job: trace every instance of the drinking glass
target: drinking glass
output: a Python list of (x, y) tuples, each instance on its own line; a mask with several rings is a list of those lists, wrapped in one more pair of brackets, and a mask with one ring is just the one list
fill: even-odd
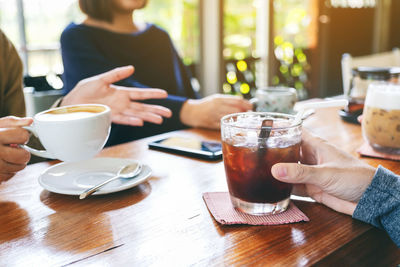
[[(225, 116), (221, 120), (221, 130), (223, 149), (223, 156), (226, 175), (231, 201), (234, 207), (243, 212), (256, 215), (273, 214), (285, 211), (289, 204), (292, 185), (276, 180), (271, 173), (271, 167), (275, 164), (281, 162), (298, 162), (300, 157), (301, 130), (301, 122), (295, 123), (295, 117), (290, 115), (277, 113), (259, 112), (250, 112), (246, 113), (238, 113)], [(273, 120), (273, 127), (262, 127), (263, 120)], [(266, 137), (265, 132), (270, 134)], [(264, 134), (260, 133), (264, 130)]]
[(263, 112), (276, 112), (289, 114), (293, 114), (293, 108), (297, 100), (297, 93), (296, 89), (288, 87), (278, 86), (280, 87), (269, 87), (257, 89), (255, 94), (255, 98), (250, 99), (250, 101), (254, 107), (254, 111)]
[(400, 154), (400, 85), (391, 83), (385, 83), (373, 84), (375, 83), (369, 85), (364, 107), (362, 125), (363, 136), (374, 149), (385, 153)]

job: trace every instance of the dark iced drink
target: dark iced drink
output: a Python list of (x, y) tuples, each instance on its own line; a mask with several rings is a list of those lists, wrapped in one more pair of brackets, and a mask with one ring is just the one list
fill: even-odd
[[(252, 214), (265, 214), (282, 212), (287, 208), (292, 188), (291, 184), (281, 182), (275, 179), (271, 173), (271, 168), (274, 164), (282, 162), (298, 162), (300, 157), (301, 125), (293, 125), (293, 116), (274, 113), (241, 113), (226, 116), (222, 120), (222, 135), (224, 164), (229, 191), (233, 205), (240, 210)], [(270, 133), (269, 138), (259, 138), (262, 119), (269, 118), (274, 120), (274, 126), (269, 129)]]
[(281, 182), (275, 179), (271, 173), (271, 167), (275, 164), (281, 162), (299, 162), (299, 157), (300, 143), (291, 146), (280, 148), (260, 148), (257, 150), (243, 146), (243, 147), (231, 145), (227, 143), (223, 143), (223, 147), (224, 161), (227, 180), (229, 190), (233, 196), (247, 202), (264, 203), (275, 203), (289, 198), (292, 188), (291, 184)]

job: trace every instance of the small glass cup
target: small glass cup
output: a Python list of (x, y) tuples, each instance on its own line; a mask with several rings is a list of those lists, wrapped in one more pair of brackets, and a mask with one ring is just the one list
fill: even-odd
[[(250, 112), (246, 113), (238, 113), (225, 116), (221, 120), (221, 132), (223, 148), (223, 156), (227, 181), (231, 200), (234, 207), (243, 212), (255, 215), (275, 214), (285, 211), (289, 204), (292, 185), (278, 181), (271, 175), (271, 167), (275, 164), (281, 162), (298, 162), (300, 158), (300, 148), (302, 128), (300, 123), (294, 123), (294, 116), (279, 113), (257, 112)], [(269, 138), (264, 138), (260, 137), (261, 128), (262, 122), (267, 119), (273, 119), (273, 126), (267, 128), (270, 132)]]
[(363, 114), (362, 127), (363, 136), (374, 149), (385, 153), (400, 154), (400, 85), (391, 83), (381, 83), (377, 84), (370, 84), (368, 90), (365, 102)]
[(261, 88), (256, 90), (255, 97), (250, 100), (254, 107), (254, 111), (261, 112), (276, 112), (289, 114), (293, 114), (293, 109), (295, 104), (297, 100), (297, 93), (296, 89), (288, 87), (281, 86), (279, 87), (271, 87)]

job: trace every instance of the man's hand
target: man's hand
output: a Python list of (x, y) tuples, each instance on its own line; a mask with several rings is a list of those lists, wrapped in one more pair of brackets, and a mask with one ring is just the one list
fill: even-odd
[(33, 122), (32, 118), (19, 118), (11, 116), (8, 117), (0, 118), (0, 183), (9, 179), (15, 175), (15, 173), (25, 168), (30, 159), (30, 153), (27, 151), (19, 147), (18, 145), (27, 143), (29, 139), (29, 135), (28, 131), (22, 128), (22, 126), (28, 126)]
[(193, 127), (197, 127), (213, 129), (220, 129), (220, 121), (223, 116), (234, 113), (243, 112), (250, 110), (252, 110), (252, 104), (248, 101), (238, 96), (224, 95), (219, 94), (215, 94), (201, 99), (194, 100), (190, 99), (184, 103), (181, 110), (180, 115), (181, 122), (189, 126)]
[(352, 215), (360, 198), (371, 182), (375, 172), (374, 168), (345, 152), (340, 150), (323, 139), (314, 136), (303, 129), (301, 164), (293, 163), (279, 163), (274, 165), (271, 170), (274, 177), (281, 181), (295, 184), (293, 193), (305, 196), (309, 196), (321, 203), (337, 211)]
[(130, 76), (134, 71), (133, 66), (124, 66), (96, 76), (85, 79), (79, 82), (74, 89), (65, 96), (62, 102), (62, 106), (80, 104), (103, 104), (109, 106), (112, 112), (112, 120), (114, 123), (135, 126), (142, 126), (144, 121), (161, 124), (164, 117), (170, 118), (172, 114), (169, 109), (161, 106), (145, 104), (133, 101), (138, 100), (166, 98), (168, 93), (164, 90), (148, 88), (144, 89), (125, 87), (113, 85), (112, 84)]

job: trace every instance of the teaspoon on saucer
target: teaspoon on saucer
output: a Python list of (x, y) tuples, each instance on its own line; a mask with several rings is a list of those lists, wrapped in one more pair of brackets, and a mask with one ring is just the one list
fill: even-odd
[(135, 163), (130, 163), (126, 165), (125, 165), (118, 171), (117, 175), (116, 175), (109, 179), (95, 186), (88, 189), (81, 193), (79, 197), (80, 199), (84, 199), (88, 196), (92, 194), (108, 183), (120, 178), (132, 178), (140, 174), (143, 165)]

